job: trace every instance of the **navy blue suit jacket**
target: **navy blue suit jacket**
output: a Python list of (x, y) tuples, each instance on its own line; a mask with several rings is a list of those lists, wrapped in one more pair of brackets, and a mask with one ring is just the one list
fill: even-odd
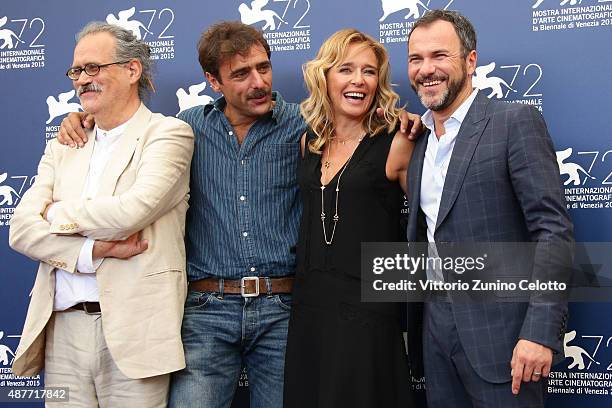
[[(542, 116), (535, 108), (521, 104), (513, 104), (489, 99), (479, 91), (463, 122), (457, 137), (445, 180), (434, 237), (436, 242), (573, 242), (573, 226), (566, 210), (554, 148)], [(567, 317), (567, 302), (535, 302), (451, 303), (459, 337), (472, 366), (483, 379), (496, 383), (510, 381), (510, 362), (516, 342), (522, 338), (547, 346), (562, 356), (562, 343)], [(409, 242), (425, 236), (423, 214), (419, 205), (423, 164), (428, 138), (426, 134), (417, 141), (408, 171), (408, 197), (410, 209), (407, 231)]]

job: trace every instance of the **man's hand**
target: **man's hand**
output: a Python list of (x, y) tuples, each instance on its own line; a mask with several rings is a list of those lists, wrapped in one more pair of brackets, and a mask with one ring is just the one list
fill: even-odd
[(520, 392), (521, 382), (539, 381), (541, 377), (548, 377), (551, 369), (553, 353), (551, 349), (547, 347), (531, 341), (520, 339), (514, 349), (511, 362), (512, 386), (512, 393), (516, 395)]
[(73, 148), (76, 147), (82, 148), (87, 141), (87, 137), (84, 131), (84, 128), (92, 128), (95, 124), (93, 116), (84, 112), (72, 112), (67, 117), (62, 120), (60, 130), (58, 133), (57, 138), (60, 144), (67, 145)]
[(93, 247), (92, 257), (93, 259), (108, 258), (128, 259), (145, 251), (148, 247), (148, 240), (139, 240), (139, 232), (136, 232), (125, 240), (121, 241), (100, 241), (96, 240)]
[[(400, 133), (405, 135), (409, 140), (416, 140), (424, 130), (424, 126), (422, 125), (421, 118), (419, 115), (408, 112), (402, 108), (399, 115), (400, 125)], [(382, 117), (384, 113), (383, 108), (377, 108), (376, 112), (378, 116)]]
[(56, 202), (50, 202), (46, 207), (41, 215), (42, 215), (43, 219), (44, 219), (47, 221), (49, 221), (48, 214), (51, 208), (55, 203)]

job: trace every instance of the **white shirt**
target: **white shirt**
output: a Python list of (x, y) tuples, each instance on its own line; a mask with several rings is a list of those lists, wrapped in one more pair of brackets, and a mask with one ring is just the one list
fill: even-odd
[[(81, 249), (77, 263), (77, 272), (73, 273), (60, 269), (56, 269), (56, 279), (54, 303), (54, 311), (64, 310), (80, 302), (99, 302), (99, 296), (95, 272), (104, 259), (97, 259), (94, 263), (92, 256), (94, 241), (88, 237)], [(96, 135), (85, 186), (82, 193), (81, 198), (94, 198), (99, 190), (100, 178), (120, 138), (129, 122), (129, 121), (107, 132), (97, 127), (95, 128)], [(48, 211), (48, 218), (51, 223), (55, 213), (53, 205)]]
[(427, 147), (425, 153), (421, 183), (420, 200), (420, 207), (425, 214), (427, 225), (427, 237), (429, 242), (435, 242), (434, 235), (442, 193), (449, 164), (457, 136), (463, 121), (479, 90), (475, 89), (472, 93), (444, 123), (445, 133), (438, 139), (436, 135), (433, 114), (429, 109), (422, 117), (422, 122), (430, 131)]

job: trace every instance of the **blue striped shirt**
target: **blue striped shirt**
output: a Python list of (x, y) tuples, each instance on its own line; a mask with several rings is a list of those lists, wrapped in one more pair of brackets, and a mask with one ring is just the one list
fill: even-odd
[(276, 277), (294, 274), (301, 205), (298, 195), (297, 170), (300, 158), (299, 140), (305, 129), (305, 124), (300, 114), (298, 105), (285, 102), (279, 93), (273, 92), (272, 97), (276, 102), (271, 112), (258, 119), (250, 128), (242, 144), (238, 143), (232, 127), (223, 112), (225, 100), (222, 96), (212, 104), (192, 108), (180, 113), (179, 118), (190, 124), (195, 134), (195, 146), (191, 169), (190, 207), (187, 214), (186, 231), (187, 271), (189, 281), (212, 277), (234, 279), (246, 276), (263, 276)]

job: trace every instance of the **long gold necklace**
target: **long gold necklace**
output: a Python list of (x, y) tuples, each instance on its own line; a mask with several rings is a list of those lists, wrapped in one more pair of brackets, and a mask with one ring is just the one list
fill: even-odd
[(330, 138), (332, 142), (335, 142), (344, 145), (349, 141), (354, 140), (356, 139), (360, 141), (362, 138), (362, 136), (356, 135), (358, 136), (353, 136), (344, 138), (332, 137)]
[[(363, 136), (354, 136), (343, 139), (339, 139), (335, 137), (331, 137), (330, 140), (330, 150), (333, 143), (343, 144), (341, 145), (345, 146), (348, 141), (356, 140), (357, 144), (363, 139)], [(323, 166), (327, 169), (332, 166), (333, 162), (329, 161), (329, 153), (328, 155), (328, 159), (324, 161), (323, 162)]]
[[(334, 237), (337, 224), (339, 220), (339, 202), (340, 182), (343, 174), (350, 162), (361, 141), (363, 140), (363, 135), (357, 139), (357, 145), (340, 171), (337, 181), (335, 191), (336, 194), (335, 199), (335, 213), (332, 219), (334, 221), (330, 238), (328, 239), (325, 220), (326, 220), (326, 216), (324, 204), (324, 191), (326, 187), (322, 182), (321, 185), (321, 220), (324, 238), (326, 244), (331, 245)], [(330, 143), (328, 150), (328, 159), (325, 163), (323, 173), (325, 179), (327, 179), (327, 173), (330, 165), (329, 158), (331, 154), (331, 148), (332, 144)]]

